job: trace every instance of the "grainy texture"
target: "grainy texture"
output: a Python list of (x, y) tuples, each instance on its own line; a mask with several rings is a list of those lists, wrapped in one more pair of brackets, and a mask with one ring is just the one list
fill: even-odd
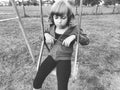
[[(69, 86), (69, 90), (120, 90), (120, 30), (120, 15), (93, 15), (87, 16), (87, 15), (82, 17), (82, 29), (87, 33), (89, 38), (90, 38), (90, 44), (87, 46), (80, 46), (79, 53), (79, 60), (77, 79), (74, 83), (70, 78)], [(0, 23), (0, 90), (32, 90), (32, 85), (36, 72), (35, 67), (36, 69), (36, 63), (32, 66), (32, 61), (20, 29), (16, 20), (11, 20), (13, 21), (1, 22)], [(40, 27), (40, 19), (35, 17), (31, 17), (29, 18), (22, 18), (22, 19), (25, 29), (26, 34), (35, 58), (37, 63), (41, 42), (41, 39), (38, 38), (42, 35), (42, 31)], [(57, 90), (57, 83), (56, 78), (54, 75), (50, 74), (44, 82), (42, 90)], [(47, 50), (45, 50), (44, 53), (43, 57), (44, 59), (47, 53)], [(0, 14), (0, 19), (7, 18), (7, 16), (1, 16)], [(45, 17), (44, 19), (45, 25), (46, 27), (47, 22)], [(13, 17), (10, 15), (8, 15), (8, 17)], [(73, 60), (74, 58), (74, 54), (72, 58)]]

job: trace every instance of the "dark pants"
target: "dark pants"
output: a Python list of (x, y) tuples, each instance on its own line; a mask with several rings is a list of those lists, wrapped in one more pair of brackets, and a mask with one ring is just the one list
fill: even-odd
[(33, 87), (36, 89), (37, 89), (41, 88), (44, 81), (48, 74), (56, 67), (57, 71), (56, 75), (57, 73), (58, 86), (58, 90), (68, 90), (68, 83), (71, 72), (71, 60), (60, 60), (56, 61), (50, 56), (48, 56), (43, 62), (39, 68), (36, 76), (33, 83)]

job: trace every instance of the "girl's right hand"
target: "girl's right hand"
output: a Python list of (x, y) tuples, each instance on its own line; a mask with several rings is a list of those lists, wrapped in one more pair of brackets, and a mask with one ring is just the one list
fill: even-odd
[(54, 37), (49, 34), (50, 33), (45, 33), (45, 37), (46, 43), (48, 43), (53, 44), (54, 42)]

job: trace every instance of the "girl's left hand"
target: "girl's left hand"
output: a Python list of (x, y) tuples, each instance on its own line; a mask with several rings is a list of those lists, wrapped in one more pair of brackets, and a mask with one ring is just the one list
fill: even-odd
[(65, 39), (64, 41), (63, 39), (62, 45), (63, 45), (67, 47), (69, 47), (70, 43), (77, 37), (74, 35), (72, 35), (66, 38)]

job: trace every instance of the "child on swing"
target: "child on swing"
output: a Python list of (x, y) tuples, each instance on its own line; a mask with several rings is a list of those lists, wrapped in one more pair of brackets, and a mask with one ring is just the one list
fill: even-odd
[[(71, 20), (74, 19), (74, 15), (67, 3), (63, 1), (65, 0), (61, 0), (57, 2), (51, 7), (51, 9), (49, 19), (51, 22), (50, 27), (49, 29), (45, 31), (45, 37), (46, 43), (51, 43), (52, 45), (52, 47), (50, 53), (47, 57), (39, 67), (38, 71), (34, 80), (33, 85), (34, 89), (32, 90), (40, 90), (45, 79), (50, 72), (56, 67), (57, 80), (58, 86), (58, 90), (68, 90), (68, 83), (71, 73), (71, 58), (73, 50), (73, 44), (75, 43), (77, 36), (78, 29), (76, 25), (71, 24)], [(89, 41), (89, 40), (86, 36), (86, 35), (82, 33), (82, 30), (80, 30), (80, 37), (79, 41), (81, 45), (88, 45)]]

